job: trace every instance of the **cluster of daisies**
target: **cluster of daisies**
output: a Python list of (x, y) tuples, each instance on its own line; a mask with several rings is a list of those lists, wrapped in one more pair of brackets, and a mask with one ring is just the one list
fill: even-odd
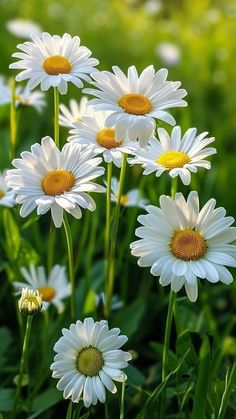
[[(80, 89), (84, 81), (92, 85), (82, 91), (94, 97), (90, 100), (82, 96), (81, 103), (71, 100), (68, 108), (61, 103), (59, 121), (60, 125), (70, 129), (67, 143), (60, 149), (50, 137), (45, 137), (38, 143), (31, 146), (31, 151), (25, 151), (11, 163), (15, 168), (7, 172), (6, 180), (7, 186), (0, 186), (0, 201), (21, 204), (20, 215), (26, 218), (35, 208), (39, 216), (51, 211), (52, 220), (57, 228), (61, 227), (65, 211), (80, 220), (83, 209), (96, 210), (96, 204), (90, 192), (105, 193), (106, 188), (93, 181), (104, 174), (105, 166), (112, 163), (118, 168), (122, 167), (123, 155), (129, 155), (128, 161), (130, 165), (139, 164), (144, 170), (143, 175), (154, 173), (158, 177), (166, 172), (173, 178), (179, 177), (184, 185), (190, 185), (192, 173), (196, 173), (199, 168), (211, 169), (207, 158), (216, 153), (216, 149), (208, 146), (215, 140), (207, 132), (197, 133), (196, 128), (189, 128), (184, 134), (170, 113), (169, 109), (188, 105), (183, 99), (187, 95), (180, 82), (167, 80), (168, 72), (165, 68), (156, 71), (151, 64), (139, 74), (134, 66), (129, 67), (126, 75), (117, 65), (112, 68), (112, 72), (95, 70), (99, 60), (91, 57), (91, 51), (86, 47), (80, 45), (80, 37), (67, 34), (60, 36), (43, 33), (32, 35), (32, 40), (18, 45), (19, 52), (14, 53), (13, 57), (19, 59), (9, 67), (20, 71), (15, 78), (19, 82), (27, 80), (26, 88), (29, 93), (38, 86), (44, 92), (53, 87), (62, 95), (66, 94), (70, 82)], [(160, 278), (160, 285), (170, 285), (176, 293), (184, 286), (190, 301), (196, 301), (198, 292), (198, 277), (214, 283), (220, 281), (229, 284), (232, 280), (232, 275), (226, 267), (236, 267), (236, 247), (231, 243), (236, 237), (236, 228), (232, 226), (234, 219), (226, 216), (224, 208), (215, 208), (216, 202), (211, 198), (200, 211), (197, 191), (191, 192), (186, 200), (180, 192), (172, 196), (160, 196), (160, 207), (150, 205), (140, 194), (139, 187), (121, 196), (120, 203), (124, 206), (135, 206), (146, 208), (147, 214), (138, 216), (138, 220), (142, 226), (136, 229), (138, 240), (131, 244), (132, 255), (139, 257), (138, 265), (151, 268), (151, 274)], [(120, 329), (109, 329), (106, 321), (95, 322), (90, 318), (71, 324), (70, 329), (63, 329), (63, 335), (56, 344), (54, 348), (57, 353), (51, 367), (54, 377), (59, 379), (57, 386), (64, 396), (77, 403), (82, 396), (85, 406), (105, 401), (105, 388), (113, 393), (117, 390), (112, 380), (125, 381), (125, 375), (121, 370), (126, 367), (132, 355), (119, 349), (128, 338), (119, 335)], [(43, 267), (21, 268), (22, 274), (32, 290), (37, 289), (42, 296), (44, 309), (51, 301), (61, 312), (63, 308), (62, 300), (71, 293), (64, 269), (56, 264), (48, 278)], [(111, 200), (117, 203), (119, 182), (114, 176), (111, 180)], [(157, 119), (175, 127), (169, 132), (163, 128), (156, 129)], [(18, 290), (24, 287), (26, 283), (14, 283)]]

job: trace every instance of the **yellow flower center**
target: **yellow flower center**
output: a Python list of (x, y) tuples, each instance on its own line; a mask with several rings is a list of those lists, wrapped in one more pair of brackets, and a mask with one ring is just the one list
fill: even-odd
[(191, 161), (190, 157), (186, 154), (182, 152), (178, 151), (168, 151), (161, 154), (161, 155), (157, 160), (156, 162), (167, 169), (168, 169), (180, 168)]
[(116, 141), (115, 138), (115, 130), (111, 128), (105, 128), (98, 133), (96, 139), (98, 144), (103, 147), (108, 149), (115, 148), (121, 146), (122, 142), (123, 141)]
[(4, 196), (5, 195), (3, 190), (0, 189), (0, 198), (1, 200)]
[(91, 346), (81, 350), (77, 356), (76, 361), (76, 365), (79, 372), (84, 375), (92, 377), (98, 375), (104, 364), (104, 362), (102, 354), (97, 348)]
[(174, 232), (174, 234), (170, 243), (170, 248), (173, 255), (178, 258), (186, 261), (191, 260), (198, 260), (202, 258), (205, 254), (207, 250), (207, 246), (205, 241), (201, 234), (195, 231), (186, 229), (187, 230), (178, 231)]
[[(120, 203), (120, 204), (124, 206), (128, 201), (128, 199), (127, 195), (123, 194), (122, 196), (121, 194)], [(117, 202), (118, 197), (117, 194), (115, 196)]]
[(46, 195), (56, 196), (64, 193), (70, 191), (73, 186), (75, 182), (75, 176), (71, 173), (65, 170), (62, 170), (58, 169), (48, 173), (43, 179), (42, 182), (42, 188)]
[(46, 73), (50, 75), (52, 75), (67, 74), (71, 72), (72, 66), (69, 60), (66, 58), (62, 56), (58, 55), (53, 55), (53, 56), (46, 58), (43, 62), (42, 66)]
[(54, 288), (49, 286), (44, 286), (46, 287), (42, 287), (38, 288), (39, 294), (41, 294), (42, 298), (43, 301), (47, 301), (48, 302), (52, 300), (56, 294), (56, 292)]
[(143, 115), (149, 113), (152, 109), (152, 104), (150, 100), (145, 96), (141, 94), (131, 93), (123, 96), (119, 99), (118, 103), (120, 107), (124, 109), (127, 113), (135, 115)]

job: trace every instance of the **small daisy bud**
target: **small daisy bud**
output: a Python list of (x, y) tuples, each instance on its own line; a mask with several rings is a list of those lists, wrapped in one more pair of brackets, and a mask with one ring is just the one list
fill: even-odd
[(38, 290), (35, 291), (27, 288), (23, 288), (20, 300), (18, 301), (18, 305), (19, 309), (23, 314), (30, 315), (34, 315), (41, 311), (42, 307), (42, 300), (41, 295), (40, 295)]

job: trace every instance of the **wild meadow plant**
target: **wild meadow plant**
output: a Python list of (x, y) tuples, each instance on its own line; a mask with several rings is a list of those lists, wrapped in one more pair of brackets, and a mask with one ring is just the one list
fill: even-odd
[[(67, 34), (60, 36), (44, 33), (32, 35), (32, 40), (19, 45), (14, 57), (20, 59), (9, 67), (20, 70), (16, 77), (17, 82), (27, 80), (27, 92), (11, 83), (11, 90), (3, 80), (0, 86), (5, 98), (1, 103), (10, 103), (10, 155), (14, 168), (2, 173), (0, 185), (0, 205), (4, 205), (3, 222), (6, 239), (5, 253), (8, 261), (5, 268), (12, 291), (12, 303), (21, 292), (21, 297), (15, 314), (20, 330), (13, 343), (22, 350), (15, 353), (15, 368), (9, 366), (9, 374), (16, 385), (6, 389), (4, 411), (9, 418), (112, 418), (163, 418), (222, 419), (236, 410), (235, 397), (236, 363), (228, 362), (230, 341), (219, 348), (213, 345), (208, 330), (201, 330), (202, 319), (196, 315), (200, 333), (197, 337), (188, 330), (188, 323), (181, 306), (186, 297), (175, 295), (184, 287), (189, 301), (189, 313), (200, 294), (207, 294), (202, 282), (232, 284), (233, 276), (228, 268), (236, 267), (236, 228), (232, 226), (234, 218), (226, 215), (224, 207), (216, 208), (216, 200), (212, 197), (201, 207), (201, 196), (196, 190), (179, 192), (178, 176), (184, 186), (191, 185), (191, 174), (211, 167), (208, 157), (216, 153), (216, 148), (208, 147), (215, 139), (190, 127), (183, 135), (170, 112), (171, 108), (188, 106), (184, 99), (187, 93), (178, 81), (169, 81), (167, 68), (156, 71), (151, 64), (139, 74), (134, 66), (129, 67), (127, 75), (115, 65), (112, 72), (97, 70), (98, 60), (90, 57), (91, 51), (80, 44), (80, 37)], [(161, 286), (170, 286), (168, 310), (164, 321), (152, 318), (152, 305), (148, 307), (149, 316), (161, 332), (164, 342), (157, 342), (153, 335), (151, 347), (133, 344), (133, 333), (146, 327), (140, 323), (144, 311), (140, 309), (146, 296), (146, 289), (134, 302), (126, 297), (130, 279), (125, 273), (129, 261), (139, 282), (134, 258), (128, 256), (130, 250), (141, 268), (150, 268), (151, 276), (158, 277)], [(32, 142), (31, 148), (17, 156), (17, 103), (44, 111), (46, 100), (42, 93), (53, 87), (54, 109), (54, 133)], [(81, 93), (84, 81), (92, 85), (83, 89), (83, 93), (96, 97), (70, 101), (69, 108), (60, 103), (60, 95), (67, 95), (68, 83), (73, 83)], [(142, 196), (145, 182), (150, 173), (155, 173), (156, 201), (150, 202)], [(131, 170), (140, 164), (144, 171), (134, 190), (126, 192), (126, 182)], [(158, 177), (171, 176), (171, 187), (158, 197)], [(139, 353), (146, 354), (153, 361), (152, 376), (144, 374), (146, 369), (139, 360)], [(125, 232), (118, 229), (127, 207), (135, 207)], [(95, 215), (88, 219), (86, 210), (98, 212), (100, 207), (105, 209), (105, 217), (94, 225)], [(89, 274), (86, 281), (81, 280), (81, 253), (82, 249)], [(100, 272), (92, 269), (93, 259), (91, 254), (96, 246)], [(104, 298), (95, 298), (95, 275), (101, 275), (99, 290)], [(165, 299), (162, 287), (157, 287), (160, 297), (156, 303), (165, 311)], [(69, 129), (66, 145), (61, 142), (60, 125)], [(206, 304), (206, 314), (213, 324), (216, 320), (202, 297), (202, 304)], [(118, 295), (123, 301), (114, 309), (113, 300)], [(30, 244), (31, 237), (40, 250), (38, 255)], [(96, 192), (101, 193), (97, 206), (92, 194)], [(30, 90), (41, 88), (36, 98)], [(26, 327), (20, 313), (27, 315)], [(152, 280), (150, 276), (146, 281), (147, 290)], [(63, 265), (67, 249), (67, 269)], [(131, 243), (134, 232), (139, 239)], [(104, 249), (99, 245), (101, 233)], [(27, 218), (23, 224), (20, 217)]]

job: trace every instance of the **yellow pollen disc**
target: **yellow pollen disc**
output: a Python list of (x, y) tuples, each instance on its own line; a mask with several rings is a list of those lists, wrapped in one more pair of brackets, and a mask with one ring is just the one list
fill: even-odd
[(115, 148), (121, 146), (122, 142), (123, 141), (116, 141), (115, 138), (115, 130), (111, 128), (105, 128), (98, 133), (96, 139), (98, 144), (103, 147), (109, 149)]
[(98, 375), (104, 364), (104, 359), (103, 361), (102, 353), (96, 348), (91, 346), (81, 350), (77, 356), (76, 360), (76, 364), (78, 371), (82, 374), (86, 376), (90, 376), (90, 377)]
[[(127, 195), (123, 194), (125, 195), (121, 195), (120, 201), (121, 205), (125, 205), (128, 201), (128, 199)], [(118, 197), (116, 194), (116, 201)]]
[(184, 230), (180, 231), (176, 231), (174, 234), (170, 243), (170, 248), (173, 255), (178, 258), (186, 261), (191, 260), (198, 260), (202, 258), (205, 254), (207, 250), (207, 246), (205, 241), (201, 234), (195, 231), (191, 230)]
[(69, 60), (66, 58), (62, 56), (58, 55), (53, 55), (53, 56), (46, 58), (43, 62), (42, 66), (46, 73), (50, 75), (52, 75), (67, 74), (71, 72), (72, 66)]
[(3, 191), (0, 189), (0, 198), (1, 200), (4, 196), (5, 195)]
[(161, 155), (157, 160), (156, 162), (167, 169), (168, 169), (180, 168), (191, 161), (190, 157), (186, 154), (182, 152), (178, 151), (168, 151), (161, 154)]
[(145, 96), (141, 94), (136, 94), (130, 93), (132, 94), (127, 94), (121, 97), (118, 102), (119, 106), (124, 109), (127, 113), (135, 115), (144, 115), (148, 113), (152, 110), (152, 104), (150, 100)]
[(56, 196), (64, 193), (70, 191), (73, 186), (75, 182), (75, 178), (73, 174), (65, 170), (58, 170), (60, 169), (49, 172), (43, 179), (42, 182), (42, 188), (46, 195)]
[(43, 301), (47, 301), (48, 302), (52, 300), (56, 294), (56, 292), (54, 288), (49, 286), (50, 287), (45, 286), (47, 287), (42, 287), (38, 288), (39, 294), (41, 294), (42, 298)]

